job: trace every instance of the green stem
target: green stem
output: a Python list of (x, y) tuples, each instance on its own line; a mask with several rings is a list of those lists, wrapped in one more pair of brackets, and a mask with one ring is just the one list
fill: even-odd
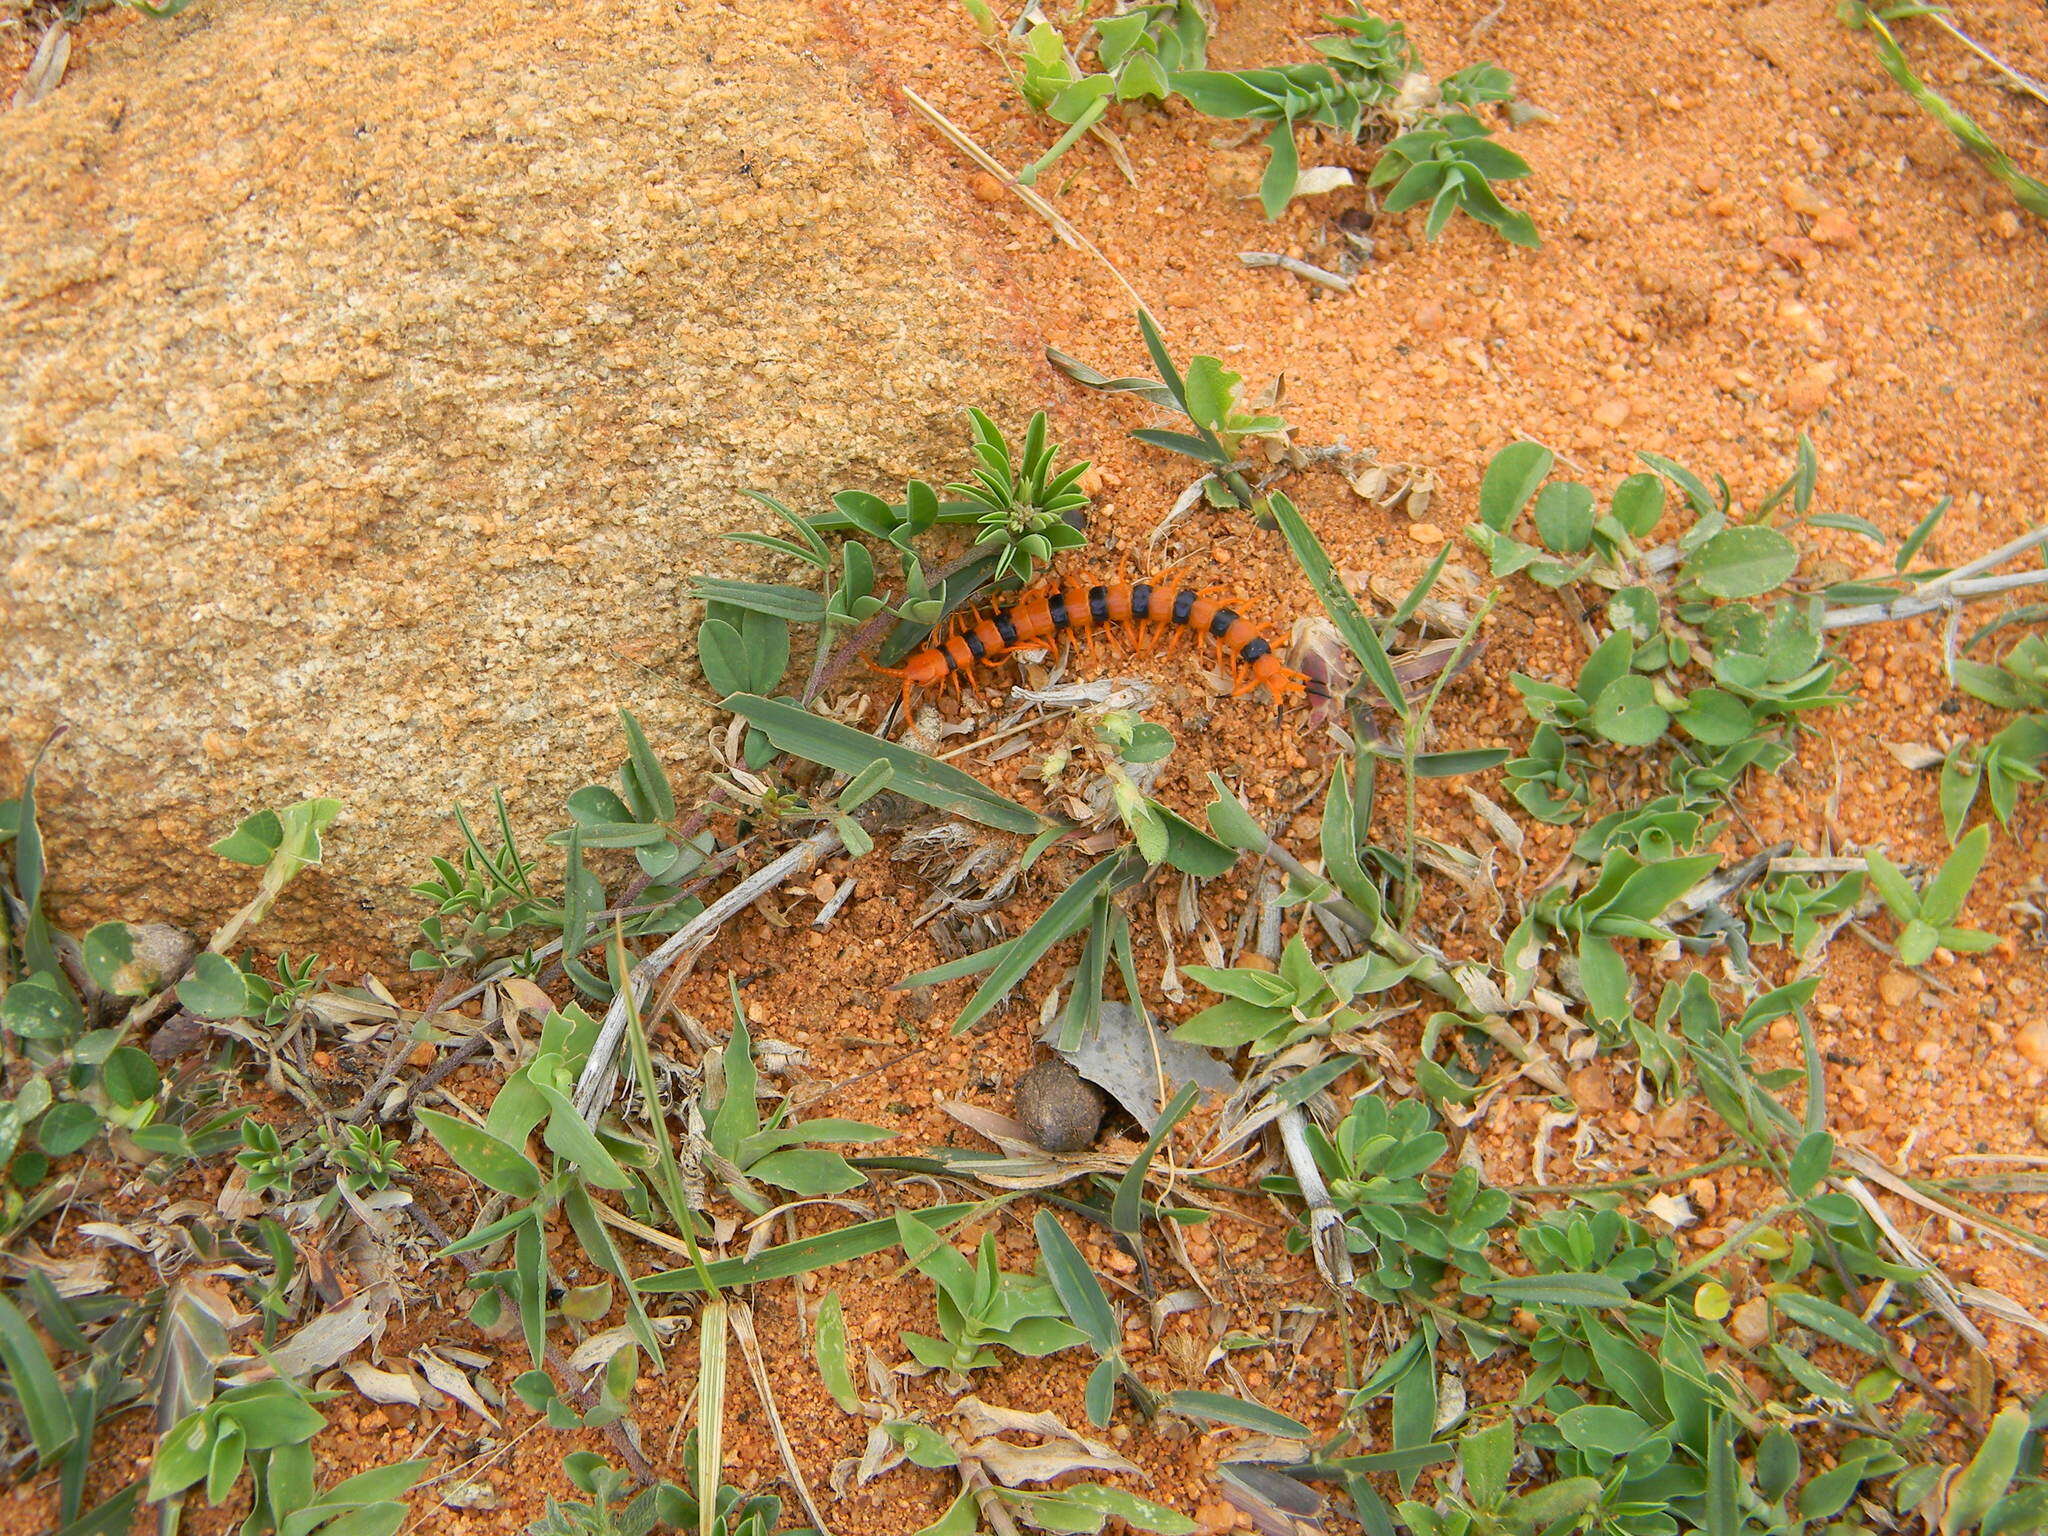
[(1022, 186), (1033, 186), (1043, 172), (1049, 169), (1087, 132), (1105, 115), (1108, 105), (1108, 98), (1100, 98), (1089, 106), (1044, 155), (1018, 172), (1015, 180)]

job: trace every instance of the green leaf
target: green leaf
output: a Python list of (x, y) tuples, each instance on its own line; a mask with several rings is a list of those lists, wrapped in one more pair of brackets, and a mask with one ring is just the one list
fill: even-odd
[(61, 1382), (27, 1318), (11, 1300), (0, 1296), (0, 1362), (5, 1364), (7, 1380), (27, 1426), (40, 1463), (46, 1464), (57, 1457), (71, 1444), (77, 1432)]
[(1096, 1276), (1080, 1250), (1051, 1212), (1040, 1210), (1034, 1217), (1033, 1225), (1045, 1271), (1069, 1317), (1086, 1336), (1098, 1355), (1107, 1356), (1116, 1351), (1122, 1337), (1115, 1316)]
[(568, 1097), (550, 1085), (538, 1084), (539, 1090), (551, 1108), (543, 1133), (544, 1144), (573, 1167), (579, 1176), (596, 1187), (617, 1190), (635, 1188), (635, 1182), (618, 1164)]
[(1626, 1286), (1608, 1274), (1594, 1273), (1559, 1273), (1540, 1276), (1489, 1280), (1466, 1279), (1463, 1287), (1467, 1293), (1500, 1301), (1511, 1306), (1553, 1306), (1603, 1308), (1626, 1306), (1632, 1300)]
[(777, 748), (853, 776), (880, 760), (889, 763), (892, 790), (937, 809), (1003, 830), (1032, 835), (1050, 824), (1042, 817), (963, 772), (922, 753), (810, 713), (790, 703), (742, 693), (725, 700), (725, 707), (759, 727)]
[(1616, 1024), (1629, 1017), (1633, 983), (1627, 964), (1611, 940), (1597, 933), (1582, 934), (1579, 955), (1581, 983), (1595, 1018), (1603, 1024)]
[(820, 1149), (799, 1147), (773, 1153), (746, 1167), (747, 1176), (806, 1197), (845, 1192), (866, 1183), (865, 1177), (851, 1167), (841, 1155)]
[(957, 1465), (958, 1457), (945, 1437), (929, 1426), (915, 1421), (897, 1420), (885, 1423), (883, 1427), (888, 1436), (899, 1445), (914, 1464), (929, 1469), (942, 1469)]
[(843, 1412), (858, 1414), (862, 1406), (851, 1372), (848, 1332), (840, 1292), (835, 1288), (827, 1293), (815, 1320), (814, 1351), (820, 1375), (828, 1392)]
[(1671, 718), (1669, 712), (1656, 701), (1655, 687), (1650, 678), (1631, 673), (1608, 684), (1592, 702), (1588, 723), (1595, 731), (1617, 745), (1639, 747), (1651, 745), (1663, 736)]
[(1913, 919), (1919, 911), (1920, 898), (1903, 873), (1885, 854), (1876, 849), (1868, 849), (1865, 856), (1866, 865), (1877, 893), (1894, 916), (1903, 922)]
[(1482, 1510), (1496, 1509), (1506, 1497), (1515, 1453), (1515, 1429), (1512, 1420), (1504, 1420), (1485, 1430), (1465, 1435), (1460, 1441), (1458, 1455), (1474, 1503)]
[(1926, 964), (1941, 944), (1942, 933), (1922, 918), (1916, 917), (1903, 924), (1897, 945), (1897, 957), (1901, 965), (1910, 968)]
[(1519, 440), (1501, 450), (1489, 463), (1479, 491), (1478, 506), (1481, 522), (1499, 533), (1507, 530), (1550, 472), (1555, 458), (1550, 450), (1533, 441)]
[(1066, 1487), (1050, 1497), (1105, 1518), (1119, 1519), (1132, 1529), (1158, 1533), (1162, 1536), (1197, 1536), (1205, 1527), (1177, 1511), (1122, 1489), (1094, 1483), (1082, 1483)]
[(1348, 590), (1312, 530), (1286, 495), (1275, 492), (1268, 501), (1273, 517), (1328, 615), (1385, 703), (1394, 713), (1405, 715), (1407, 707), (1404, 692), (1383, 643)]
[[(706, 1265), (712, 1284), (721, 1289), (785, 1278), (872, 1255), (899, 1243), (901, 1234), (894, 1216), (779, 1245), (748, 1259), (725, 1259)], [(693, 1293), (702, 1289), (695, 1268), (659, 1272), (635, 1282), (642, 1293)], [(951, 1225), (985, 1207), (980, 1202), (940, 1205), (915, 1212), (917, 1219), (936, 1230)]]
[(508, 1144), (480, 1128), (442, 1112), (421, 1108), (414, 1114), (463, 1170), (491, 1189), (518, 1199), (531, 1199), (539, 1193), (543, 1181), (539, 1168), (518, 1148)]
[(1771, 1305), (1792, 1321), (1821, 1333), (1843, 1345), (1879, 1359), (1885, 1358), (1888, 1349), (1882, 1335), (1858, 1316), (1837, 1305), (1803, 1292), (1784, 1291), (1771, 1294)]
[(734, 609), (765, 614), (792, 622), (816, 624), (824, 618), (825, 602), (823, 595), (816, 590), (791, 586), (699, 577), (693, 580), (690, 595), (708, 605), (717, 604)]
[(1759, 524), (1725, 528), (1708, 539), (1687, 561), (1682, 574), (1712, 596), (1729, 600), (1762, 596), (1783, 584), (1796, 570), (1801, 559), (1796, 544), (1780, 531)]
[(1990, 832), (1988, 826), (1981, 825), (1960, 841), (1933, 880), (1925, 887), (1920, 899), (1919, 916), (1932, 925), (1945, 928), (1956, 918), (1988, 855)]
[(1948, 1501), (1940, 1526), (1941, 1536), (1955, 1536), (1976, 1529), (2003, 1495), (2017, 1473), (2022, 1447), (2031, 1427), (2026, 1410), (2010, 1406), (1998, 1413), (1968, 1466), (1950, 1487)]
[(101, 990), (119, 996), (135, 997), (151, 992), (160, 981), (156, 976), (140, 972), (135, 965), (135, 931), (123, 922), (104, 922), (89, 931), (81, 943), (81, 957), (88, 975)]
[(1199, 1093), (1199, 1086), (1192, 1081), (1182, 1085), (1173, 1098), (1161, 1111), (1143, 1148), (1118, 1180), (1111, 1207), (1111, 1224), (1114, 1230), (1134, 1239), (1140, 1231), (1140, 1208), (1144, 1179), (1153, 1158), (1172, 1130), (1194, 1104)]
[(24, 1038), (69, 1040), (83, 1028), (85, 1020), (83, 1011), (66, 982), (55, 972), (39, 971), (8, 988), (0, 1007), (0, 1027)]
[(1283, 119), (1275, 124), (1268, 138), (1269, 160), (1260, 185), (1261, 206), (1268, 221), (1280, 218), (1294, 194), (1299, 180), (1299, 157), (1292, 120)]
[(1591, 1450), (1618, 1457), (1633, 1451), (1650, 1437), (1650, 1426), (1637, 1414), (1627, 1409), (1609, 1405), (1587, 1405), (1567, 1411), (1557, 1418), (1557, 1427), (1568, 1443), (1582, 1450)]
[(979, 1505), (972, 1492), (962, 1491), (939, 1519), (915, 1532), (913, 1536), (976, 1536), (980, 1529)]
[[(620, 709), (620, 720), (628, 741), (629, 759), (638, 785), (649, 798), (648, 819), (666, 823), (675, 817), (677, 808), (666, 769), (653, 751), (636, 719), (628, 710)], [(783, 631), (785, 665), (787, 649), (786, 627)]]
[(1504, 748), (1477, 748), (1420, 754), (1413, 760), (1413, 768), (1417, 778), (1446, 778), (1487, 771), (1506, 763), (1512, 754)]
[(1223, 844), (1241, 851), (1259, 851), (1265, 848), (1269, 840), (1266, 832), (1220, 776), (1212, 770), (1208, 776), (1218, 798), (1207, 807), (1206, 818), (1211, 830)]
[(261, 1011), (252, 1000), (247, 976), (234, 962), (209, 950), (200, 954), (195, 960), (188, 975), (177, 984), (176, 993), (181, 1003), (198, 1017), (218, 1020), (250, 1016)]
[(1830, 1168), (1835, 1148), (1834, 1138), (1826, 1131), (1813, 1131), (1801, 1140), (1789, 1161), (1788, 1187), (1795, 1199), (1804, 1199), (1816, 1191)]
[(1639, 543), (1648, 537), (1662, 519), (1666, 500), (1664, 482), (1659, 476), (1639, 472), (1624, 479), (1615, 489), (1611, 503), (1611, 514), (1631, 538)]
[(37, 1128), (37, 1141), (44, 1153), (53, 1158), (65, 1157), (84, 1147), (99, 1132), (100, 1118), (89, 1104), (76, 1100), (65, 1100), (51, 1107)]
[(1594, 520), (1592, 491), (1577, 482), (1563, 481), (1544, 486), (1536, 500), (1534, 520), (1539, 539), (1554, 553), (1576, 556), (1591, 545)]
[(1294, 1418), (1262, 1404), (1215, 1392), (1184, 1389), (1168, 1393), (1161, 1404), (1168, 1410), (1189, 1417), (1261, 1433), (1307, 1441), (1313, 1437), (1309, 1428)]

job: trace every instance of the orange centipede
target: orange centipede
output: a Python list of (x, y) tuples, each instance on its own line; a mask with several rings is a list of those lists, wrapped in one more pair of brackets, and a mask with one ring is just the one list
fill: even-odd
[(1176, 644), (1187, 634), (1213, 642), (1232, 666), (1235, 697), (1265, 686), (1277, 702), (1308, 691), (1308, 678), (1284, 664), (1266, 635), (1221, 599), (1189, 587), (1169, 589), (1142, 582), (1088, 586), (1072, 585), (1022, 597), (975, 620), (956, 613), (948, 635), (933, 640), (910, 656), (902, 668), (876, 667), (882, 674), (903, 679), (906, 696), (912, 686), (932, 687), (951, 682), (970, 684), (974, 664), (994, 665), (1020, 646), (1049, 640), (1063, 630), (1092, 635), (1121, 625), (1131, 628), (1136, 648), (1144, 650), (1170, 630)]

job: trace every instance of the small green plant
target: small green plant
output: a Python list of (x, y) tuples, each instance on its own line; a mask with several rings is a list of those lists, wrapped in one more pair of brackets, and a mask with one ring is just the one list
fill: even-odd
[(1493, 229), (1512, 244), (1534, 248), (1542, 243), (1528, 214), (1504, 204), (1493, 184), (1526, 178), (1531, 172), (1526, 161), (1494, 140), (1490, 128), (1466, 112), (1445, 112), (1427, 125), (1402, 134), (1386, 146), (1369, 179), (1369, 186), (1390, 186), (1383, 207), (1388, 214), (1427, 204), (1424, 238), (1434, 240), (1455, 213), (1462, 212)]
[(1204, 115), (1267, 125), (1268, 165), (1259, 190), (1266, 217), (1278, 219), (1295, 197), (1320, 184), (1304, 181), (1298, 129), (1314, 125), (1359, 143), (1370, 129), (1390, 125), (1399, 131), (1373, 171), (1372, 185), (1394, 184), (1387, 211), (1431, 203), (1425, 236), (1434, 240), (1452, 213), (1462, 209), (1519, 245), (1539, 243), (1532, 221), (1501, 203), (1492, 183), (1528, 176), (1527, 163), (1492, 140), (1492, 130), (1467, 109), (1513, 99), (1513, 77), (1490, 63), (1470, 65), (1432, 87), (1403, 25), (1371, 14), (1359, 6), (1326, 18), (1337, 30), (1310, 41), (1320, 61), (1227, 71), (1205, 68), (1209, 29), (1193, 0), (1145, 6), (1094, 22), (1099, 73), (1078, 68), (1056, 28), (1040, 21), (1026, 37), (1015, 78), (1027, 102), (1070, 128), (1048, 152), (1019, 176), (1028, 185), (1045, 172), (1116, 102), (1179, 96)]
[(284, 1380), (274, 1379), (223, 1391), (206, 1406), (180, 1420), (162, 1437), (150, 1467), (147, 1496), (153, 1503), (169, 1499), (202, 1482), (208, 1502), (217, 1505), (226, 1500), (247, 1470), (253, 1489), (253, 1506), (241, 1529), (248, 1536), (274, 1531), (280, 1536), (344, 1535), (396, 1531), (407, 1513), (401, 1499), (429, 1464), (422, 1460), (373, 1469), (325, 1490), (316, 1490), (311, 1440), (327, 1422), (313, 1404), (340, 1395), (332, 1392), (310, 1392)]
[(1926, 963), (1938, 948), (1977, 953), (1996, 947), (1996, 935), (1955, 925), (1955, 920), (1986, 859), (1989, 845), (1989, 828), (1981, 825), (1958, 841), (1951, 855), (1922, 889), (1916, 889), (1902, 872), (1883, 852), (1871, 848), (1865, 855), (1873, 889), (1901, 925), (1897, 951), (1900, 964), (1917, 967)]
[[(592, 1451), (570, 1453), (563, 1461), (564, 1473), (586, 1500), (559, 1500), (550, 1494), (544, 1515), (526, 1527), (527, 1536), (646, 1536), (658, 1527), (691, 1536), (707, 1531), (713, 1536), (815, 1536), (815, 1532), (788, 1530), (782, 1524), (782, 1502), (771, 1495), (749, 1495), (722, 1483), (708, 1521), (693, 1490), (663, 1480), (633, 1491), (631, 1476)], [(695, 1469), (696, 1434), (694, 1430), (685, 1445), (684, 1466)]]
[[(1490, 1230), (1506, 1220), (1511, 1202), (1504, 1192), (1483, 1186), (1476, 1170), (1468, 1166), (1455, 1170), (1440, 1201), (1430, 1193), (1421, 1177), (1446, 1154), (1448, 1140), (1432, 1126), (1431, 1112), (1419, 1099), (1402, 1099), (1391, 1104), (1377, 1093), (1359, 1096), (1333, 1132), (1326, 1134), (1311, 1124), (1306, 1133), (1318, 1168), (1328, 1182), (1330, 1198), (1344, 1217), (1346, 1245), (1353, 1256), (1374, 1261), (1358, 1282), (1367, 1293), (1386, 1302), (1408, 1292), (1428, 1293), (1450, 1269), (1484, 1277), (1493, 1271), (1485, 1256)], [(1290, 1247), (1306, 1245), (1307, 1232), (1298, 1226), (1290, 1235)], [(1283, 1192), (1298, 1192), (1293, 1180), (1274, 1180), (1268, 1186)]]
[(1673, 936), (1658, 919), (1719, 865), (1716, 855), (1667, 852), (1661, 840), (1646, 857), (1621, 846), (1609, 846), (1590, 887), (1574, 895), (1569, 886), (1554, 887), (1529, 908), (1507, 943), (1506, 966), (1517, 995), (1524, 995), (1532, 979), (1526, 960), (1536, 949), (1539, 930), (1550, 929), (1575, 940), (1579, 984), (1590, 1006), (1592, 1019), (1604, 1031), (1612, 1032), (1632, 1015), (1634, 981), (1617, 941), (1625, 938), (1662, 944)]
[(236, 1154), (236, 1162), (244, 1170), (248, 1189), (255, 1195), (271, 1194), (282, 1198), (290, 1198), (295, 1172), (305, 1164), (307, 1157), (295, 1147), (286, 1147), (276, 1129), (263, 1122), (249, 1119), (241, 1123), (243, 1150)]
[(1017, 450), (984, 412), (970, 408), (974, 452), (979, 464), (971, 481), (949, 485), (948, 490), (987, 509), (980, 518), (976, 546), (995, 545), (998, 557), (990, 579), (1028, 581), (1039, 568), (1051, 563), (1059, 552), (1082, 547), (1087, 540), (1075, 521), (1090, 499), (1075, 486), (1090, 466), (1085, 460), (1055, 471), (1060, 446), (1048, 442), (1046, 413), (1035, 413)]
[(865, 1180), (840, 1154), (823, 1149), (818, 1143), (867, 1143), (890, 1139), (891, 1131), (852, 1120), (790, 1121), (788, 1100), (782, 1101), (764, 1123), (757, 1101), (758, 1077), (749, 1030), (735, 980), (731, 982), (733, 1019), (731, 1038), (716, 1059), (722, 1069), (706, 1083), (703, 1108), (706, 1131), (723, 1185), (734, 1200), (756, 1216), (767, 1212), (772, 1204), (754, 1185), (767, 1184), (802, 1197), (841, 1193), (860, 1186)]
[(329, 1159), (340, 1166), (343, 1180), (352, 1193), (386, 1189), (404, 1168), (400, 1155), (401, 1144), (378, 1126), (344, 1126), (330, 1146)]
[(1341, 1039), (1372, 1028), (1378, 1018), (1353, 1006), (1357, 998), (1386, 991), (1407, 977), (1409, 970), (1375, 951), (1326, 968), (1317, 964), (1299, 932), (1287, 942), (1277, 968), (1188, 966), (1185, 974), (1211, 991), (1223, 994), (1223, 1000), (1197, 1013), (1174, 1031), (1176, 1040), (1225, 1051), (1247, 1046), (1255, 1055), (1270, 1055), (1307, 1038)]
[(1212, 506), (1252, 509), (1256, 500), (1237, 467), (1248, 442), (1262, 439), (1284, 444), (1289, 428), (1275, 407), (1256, 408), (1242, 401), (1243, 377), (1212, 356), (1197, 353), (1183, 373), (1173, 361), (1150, 314), (1139, 311), (1140, 332), (1159, 377), (1112, 377), (1052, 347), (1046, 353), (1053, 366), (1084, 387), (1135, 395), (1186, 418), (1194, 432), (1152, 428), (1135, 429), (1131, 435), (1138, 440), (1191, 458), (1210, 467), (1204, 492)]
[(972, 1264), (943, 1237), (914, 1215), (899, 1211), (896, 1218), (901, 1242), (912, 1263), (936, 1285), (937, 1324), (943, 1337), (904, 1331), (902, 1340), (921, 1365), (958, 1376), (999, 1363), (998, 1347), (1029, 1357), (1044, 1356), (1089, 1341), (1089, 1335), (1066, 1320), (1066, 1308), (1051, 1280), (1002, 1272), (997, 1262), (993, 1234), (985, 1234)]
[(1810, 959), (1826, 929), (1824, 921), (1851, 911), (1862, 897), (1865, 881), (1862, 872), (1850, 872), (1823, 886), (1804, 875), (1788, 875), (1759, 883), (1744, 895), (1744, 908), (1749, 920), (1749, 942), (1756, 946), (1784, 945), (1801, 962)]

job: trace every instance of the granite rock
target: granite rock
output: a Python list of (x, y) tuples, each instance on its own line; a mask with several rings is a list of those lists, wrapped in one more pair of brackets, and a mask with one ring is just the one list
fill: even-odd
[(245, 898), (253, 876), (203, 852), (244, 813), (320, 793), (345, 799), (325, 867), (294, 888), (264, 931), (270, 942), (336, 941), (337, 921), (374, 953), (425, 914), (404, 890), (456, 843), (450, 807), (486, 812), (495, 785), (536, 842), (571, 788), (609, 774), (621, 754), (615, 711), (630, 707), (688, 783), (715, 714), (695, 664), (685, 586), (692, 572), (760, 573), (759, 556), (718, 536), (767, 519), (738, 492), (755, 486), (816, 508), (830, 489), (965, 472), (964, 403), (1020, 416), (1046, 387), (1009, 319), (899, 166), (895, 124), (861, 89), (804, 1), (423, 7), (394, 0), (219, 0), (165, 24), (127, 24), (79, 51), (60, 91), (0, 125), (0, 715), (0, 794), (60, 723), (41, 792), (58, 911), (70, 922), (117, 915), (207, 926)]

